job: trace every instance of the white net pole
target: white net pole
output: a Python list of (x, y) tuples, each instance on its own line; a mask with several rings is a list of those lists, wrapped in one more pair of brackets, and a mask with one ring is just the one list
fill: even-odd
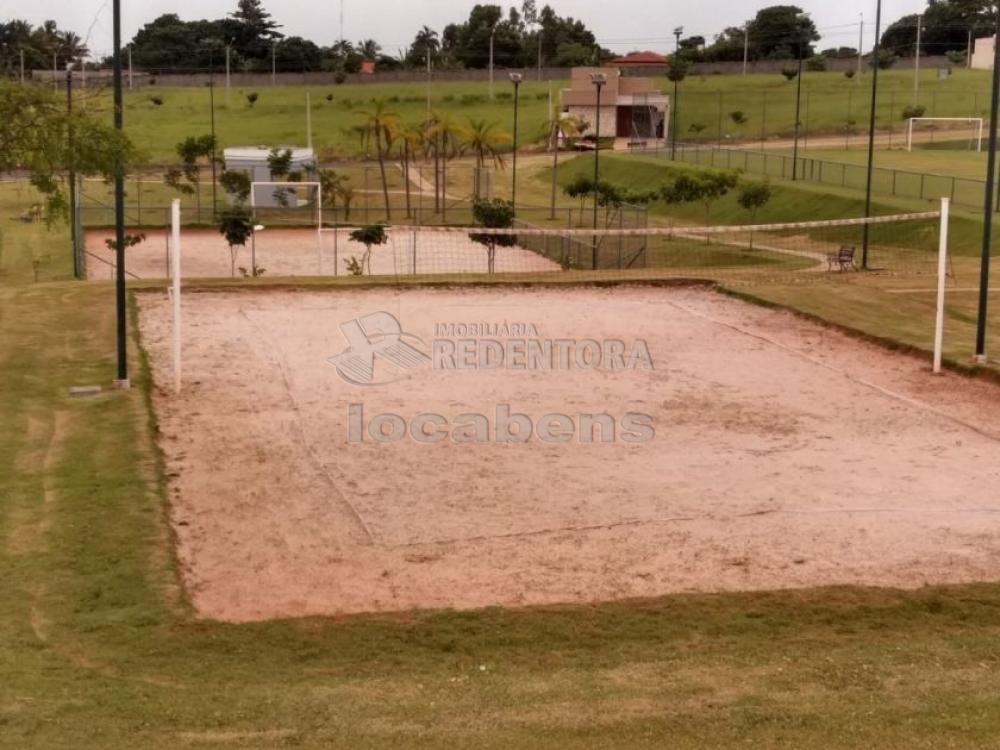
[(942, 368), (944, 321), (945, 286), (947, 270), (948, 234), (949, 198), (943, 196), (941, 200), (937, 281), (937, 299), (934, 344), (933, 370), (934, 374), (940, 373)]
[(171, 262), (172, 284), (171, 288), (173, 325), (172, 338), (172, 352), (174, 383), (175, 393), (180, 393), (182, 380), (181, 300), (181, 249), (180, 226), (180, 199), (173, 199), (171, 209)]

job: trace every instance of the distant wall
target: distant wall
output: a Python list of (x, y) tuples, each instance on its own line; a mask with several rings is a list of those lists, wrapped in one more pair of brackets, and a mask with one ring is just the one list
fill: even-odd
[[(272, 81), (279, 85), (335, 86), (335, 74), (331, 72), (278, 73), (273, 79), (270, 73), (235, 73), (231, 73), (231, 85), (244, 88), (262, 88), (272, 85)], [(185, 74), (135, 70), (132, 85), (139, 87), (154, 85), (164, 87), (208, 85), (210, 77), (207, 73)], [(508, 73), (520, 72), (526, 81), (565, 81), (570, 79), (570, 68), (547, 67), (514, 69), (498, 68), (494, 69), (494, 79), (497, 86), (509, 85)], [(361, 83), (426, 82), (427, 76), (424, 70), (379, 71), (373, 74), (347, 74), (345, 83), (357, 84)], [(454, 81), (485, 82), (489, 80), (489, 71), (485, 69), (432, 71), (431, 82)], [(742, 72), (742, 62), (693, 63), (689, 72), (694, 75), (735, 74)], [(782, 69), (796, 64), (795, 60), (768, 60), (748, 63), (748, 73), (779, 73)], [(661, 77), (666, 75), (667, 66), (650, 66), (623, 69), (623, 75)], [(828, 68), (836, 72), (857, 68), (857, 58), (828, 59)], [(921, 68), (954, 67), (944, 56), (921, 56)], [(110, 71), (87, 71), (87, 84), (102, 85), (110, 84), (111, 76)], [(51, 81), (54, 73), (49, 70), (35, 70), (30, 74), (34, 80)], [(912, 58), (901, 58), (895, 63), (894, 68), (910, 68), (913, 64)], [(226, 79), (223, 71), (215, 75), (216, 85), (222, 85)], [(61, 71), (56, 75), (60, 81), (65, 80), (65, 73)], [(74, 82), (79, 80), (79, 71), (74, 71)], [(124, 79), (127, 86), (129, 76), (125, 71)]]

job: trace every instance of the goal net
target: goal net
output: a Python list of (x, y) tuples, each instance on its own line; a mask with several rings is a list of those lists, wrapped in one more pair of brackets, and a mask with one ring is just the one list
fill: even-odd
[(975, 117), (968, 118), (960, 117), (915, 117), (907, 119), (906, 132), (906, 145), (907, 151), (936, 144), (957, 148), (961, 147), (982, 151), (983, 127), (983, 118)]

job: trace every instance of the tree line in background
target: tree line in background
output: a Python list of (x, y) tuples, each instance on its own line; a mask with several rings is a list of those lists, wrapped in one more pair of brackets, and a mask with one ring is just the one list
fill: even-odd
[[(793, 5), (777, 5), (761, 9), (743, 25), (727, 27), (709, 44), (703, 36), (688, 36), (679, 40), (677, 56), (687, 62), (739, 62), (746, 56), (751, 61), (821, 57), (829, 59), (855, 57), (859, 52), (854, 46), (839, 46), (817, 50), (813, 43), (821, 38), (813, 22), (801, 8)], [(927, 8), (921, 16), (921, 55), (965, 55), (971, 32), (972, 38), (992, 36), (994, 23), (991, 3), (986, 0), (928, 0)], [(918, 14), (909, 14), (888, 25), (882, 35), (880, 42), (885, 57), (910, 56), (915, 53)], [(881, 67), (889, 67), (881, 60)]]
[(299, 36), (284, 36), (260, 0), (239, 0), (236, 10), (225, 18), (214, 20), (184, 21), (175, 14), (164, 14), (142, 27), (131, 42), (134, 64), (148, 71), (219, 68), (228, 45), (234, 71), (301, 71), (358, 72), (365, 60), (375, 61), (378, 70), (424, 67), (429, 58), (435, 69), (485, 68), (489, 61), (489, 38), (493, 33), (495, 65), (509, 67), (533, 66), (538, 63), (560, 67), (595, 63), (612, 57), (610, 52), (597, 46), (595, 35), (581, 22), (570, 17), (561, 17), (547, 4), (538, 11), (534, 0), (524, 0), (520, 10), (511, 6), (505, 16), (500, 5), (474, 5), (465, 22), (449, 24), (440, 32), (425, 26), (418, 31), (411, 45), (390, 55), (376, 40), (367, 39), (354, 43), (343, 39), (326, 48)]
[[(238, 0), (235, 10), (222, 19), (185, 21), (175, 14), (165, 14), (144, 25), (129, 43), (135, 65), (148, 71), (221, 70), (228, 46), (232, 70), (247, 72), (276, 70), (280, 72), (325, 71), (346, 74), (359, 72), (365, 59), (374, 61), (378, 70), (424, 67), (429, 59), (435, 70), (487, 67), (492, 34), (495, 64), (502, 67), (568, 67), (603, 63), (615, 56), (599, 45), (595, 34), (576, 18), (559, 16), (549, 4), (538, 8), (535, 0), (522, 0), (520, 8), (476, 3), (465, 22), (447, 24), (440, 32), (424, 25), (409, 46), (390, 55), (376, 40), (339, 41), (326, 48), (300, 36), (284, 36), (260, 0)], [(776, 5), (763, 8), (741, 26), (727, 27), (710, 42), (698, 34), (680, 38), (676, 58), (687, 63), (743, 61), (745, 51), (749, 61), (806, 58), (843, 58), (858, 55), (855, 46), (840, 46), (817, 50), (820, 34), (808, 14), (795, 5)], [(0, 72), (16, 76), (22, 51), (26, 70), (63, 68), (67, 62), (81, 62), (89, 53), (80, 37), (50, 21), (36, 27), (26, 21), (12, 20), (0, 24)], [(985, 0), (930, 0), (921, 18), (921, 53), (959, 57), (965, 53), (969, 39), (992, 34), (991, 4)], [(918, 16), (911, 13), (888, 25), (881, 39), (887, 68), (897, 54), (914, 54)], [(110, 63), (106, 58), (92, 65)]]

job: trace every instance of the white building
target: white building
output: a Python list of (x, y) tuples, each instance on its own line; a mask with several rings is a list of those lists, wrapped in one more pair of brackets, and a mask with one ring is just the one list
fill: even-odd
[[(297, 181), (314, 181), (318, 163), (313, 149), (309, 148), (286, 146), (276, 147), (279, 152), (291, 151), (289, 176), (275, 177), (272, 173), (269, 161), (273, 147), (258, 146), (254, 147), (234, 147), (223, 149), (224, 168), (228, 171), (238, 171), (246, 173), (253, 182), (269, 182), (297, 177)], [(254, 190), (254, 204), (259, 207), (274, 207), (279, 205), (274, 189)]]
[[(669, 98), (655, 88), (651, 78), (623, 76), (618, 67), (589, 68), (581, 67), (571, 69), (570, 87), (561, 91), (563, 114), (581, 118), (589, 125), (583, 135), (594, 135), (599, 116), (601, 137), (627, 138), (631, 143), (663, 140), (669, 120)], [(604, 73), (607, 82), (602, 86), (599, 115), (597, 111), (597, 93), (591, 77), (595, 73)]]
[(995, 37), (992, 36), (975, 39), (970, 68), (977, 69), (992, 70), (994, 54)]

